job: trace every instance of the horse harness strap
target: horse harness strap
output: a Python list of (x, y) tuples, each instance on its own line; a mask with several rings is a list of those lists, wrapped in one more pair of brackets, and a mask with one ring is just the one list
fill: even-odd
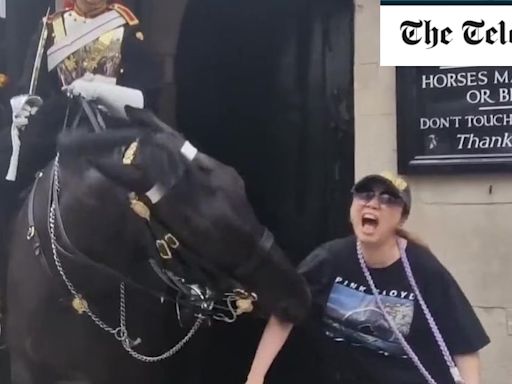
[[(149, 191), (141, 195), (131, 193), (129, 197), (132, 210), (139, 216), (144, 219), (155, 241), (156, 247), (162, 259), (169, 260), (173, 258), (173, 252), (180, 248), (184, 248), (173, 234), (168, 231), (151, 213), (150, 207), (158, 202), (167, 192), (160, 184), (156, 184)], [(235, 270), (235, 276), (246, 275), (252, 273), (263, 260), (265, 255), (269, 252), (274, 243), (274, 236), (266, 227), (262, 236), (258, 243), (253, 255), (248, 263)], [(194, 252), (188, 251), (187, 256), (194, 259), (194, 261), (210, 272), (226, 280), (233, 282), (235, 280), (219, 269), (207, 264), (203, 259), (194, 254)], [(126, 151), (123, 160), (123, 164), (131, 164), (135, 156), (137, 150), (138, 142), (134, 141)], [(154, 262), (151, 267), (156, 271)], [(186, 142), (184, 148), (186, 147), (188, 142)], [(236, 288), (241, 290), (241, 286)]]
[[(35, 254), (40, 256), (42, 263), (50, 276), (54, 276), (53, 270), (50, 266), (47, 258), (44, 253), (44, 249), (38, 229), (41, 226), (36, 223), (35, 211), (36, 207), (36, 196), (43, 178), (48, 184), (48, 194), (45, 217), (49, 218), (53, 207), (54, 214), (55, 236), (60, 237), (55, 239), (55, 247), (57, 252), (78, 263), (91, 267), (95, 271), (115, 280), (129, 285), (159, 298), (178, 303), (182, 295), (192, 302), (196, 299), (197, 289), (190, 286), (180, 277), (163, 268), (162, 262), (172, 258), (172, 253), (180, 245), (175, 237), (164, 231), (163, 226), (158, 222), (153, 221), (150, 230), (153, 237), (158, 233), (165, 233), (156, 239), (157, 248), (156, 257), (150, 257), (148, 261), (151, 268), (165, 285), (178, 292), (178, 297), (172, 297), (164, 292), (156, 291), (141, 285), (124, 275), (103, 264), (94, 261), (77, 250), (67, 236), (62, 220), (58, 195), (59, 189), (52, 175), (57, 171), (55, 162), (52, 170), (38, 173), (29, 197), (28, 206), (28, 228), (27, 239), (33, 241), (33, 247)], [(232, 292), (241, 300), (245, 300), (251, 296), (241, 289), (236, 289)], [(203, 261), (198, 257), (193, 257), (194, 261)], [(50, 236), (50, 227), (46, 233)]]
[[(230, 322), (234, 321), (238, 315), (253, 311), (252, 302), (258, 299), (254, 293), (247, 293), (237, 281), (232, 278), (226, 273), (205, 262), (204, 258), (200, 257), (183, 245), (161, 224), (159, 220), (151, 215), (149, 206), (151, 205), (147, 194), (139, 198), (132, 194), (130, 198), (132, 210), (145, 220), (148, 229), (155, 242), (156, 248), (160, 257), (159, 261), (150, 257), (149, 262), (155, 273), (171, 288), (177, 291), (176, 304), (182, 304), (184, 297), (186, 305), (195, 307), (203, 317), (210, 315), (215, 319)], [(192, 284), (162, 265), (172, 261), (176, 267), (191, 268), (195, 278), (203, 281), (203, 286), (196, 284)], [(212, 281), (207, 274), (213, 274), (220, 280), (229, 281), (234, 288), (232, 292), (219, 294), (219, 290), (210, 290)], [(230, 318), (221, 313), (214, 313), (218, 308), (232, 314)], [(227, 306), (223, 307), (216, 304), (217, 300), (225, 300)], [(236, 303), (236, 308), (232, 307), (232, 302)], [(178, 257), (173, 254), (176, 253)]]
[(78, 128), (84, 112), (95, 132), (100, 132), (106, 129), (105, 123), (97, 107), (93, 105), (83, 98), (79, 98), (80, 108), (75, 117), (70, 127), (69, 128), (67, 124), (70, 105), (68, 103), (68, 109), (65, 120), (64, 125), (64, 129), (75, 130)]
[(50, 177), (49, 184), (48, 200), (46, 212), (46, 217), (49, 217), (52, 201), (55, 203), (56, 225), (58, 229), (60, 240), (64, 243), (63, 246), (58, 243), (56, 245), (57, 250), (68, 258), (84, 265), (91, 267), (96, 271), (118, 281), (126, 283), (133, 287), (149, 293), (159, 298), (164, 298), (172, 301), (172, 298), (167, 295), (163, 292), (156, 292), (135, 282), (122, 274), (102, 264), (95, 262), (84, 255), (73, 246), (64, 229), (60, 212), (60, 207), (57, 194), (54, 188), (54, 184), (51, 176), (52, 172), (39, 172), (37, 175), (29, 196), (27, 217), (28, 221), (28, 225), (27, 240), (31, 240), (34, 253), (41, 259), (41, 262), (49, 275), (54, 277), (43, 248), (35, 217), (35, 204), (36, 194), (39, 189), (40, 181), (44, 178)]
[[(144, 220), (155, 242), (156, 248), (160, 256), (160, 261), (150, 260), (151, 266), (161, 279), (181, 294), (193, 299), (197, 291), (193, 289), (183, 280), (168, 270), (163, 268), (162, 264), (171, 260), (183, 266), (189, 265), (193, 266), (192, 271), (204, 281), (211, 284), (212, 280), (207, 275), (213, 275), (218, 281), (227, 281), (234, 287), (233, 294), (238, 298), (237, 302), (238, 310), (242, 312), (248, 312), (252, 311), (252, 305), (248, 306), (247, 302), (257, 300), (257, 296), (253, 293), (246, 292), (238, 281), (226, 272), (212, 265), (183, 244), (179, 242), (175, 236), (151, 213), (150, 207), (155, 204), (149, 193), (138, 195), (130, 193), (130, 202), (132, 210)], [(274, 238), (271, 232), (266, 228), (249, 263), (235, 271), (234, 276), (251, 273), (264, 258), (262, 256), (268, 252), (274, 243)], [(158, 201), (167, 191), (160, 188)], [(210, 293), (214, 299), (216, 291)], [(173, 257), (175, 253), (182, 257)], [(129, 157), (133, 156), (128, 149)]]
[[(51, 202), (48, 214), (48, 229), (55, 265), (63, 280), (73, 297), (72, 305), (76, 311), (80, 314), (86, 313), (96, 325), (113, 336), (131, 356), (140, 361), (148, 363), (154, 363), (168, 358), (174, 355), (182, 349), (185, 344), (189, 341), (199, 328), (204, 320), (204, 316), (198, 316), (194, 324), (183, 338), (169, 350), (157, 356), (146, 356), (135, 351), (133, 347), (140, 343), (141, 339), (132, 340), (129, 336), (126, 324), (126, 305), (125, 282), (123, 281), (119, 284), (120, 291), (119, 308), (119, 326), (116, 328), (111, 327), (101, 320), (89, 307), (86, 300), (80, 295), (66, 275), (58, 254), (56, 245), (57, 241), (55, 223), (56, 225), (56, 200), (50, 200)], [(53, 196), (51, 192), (58, 195), (59, 189), (59, 167), (58, 163), (59, 155), (58, 153), (53, 165), (52, 180), (50, 184), (50, 195)]]
[[(38, 231), (37, 231), (35, 222), (34, 207), (35, 195), (40, 179), (44, 176), (43, 172), (36, 173), (37, 174), (30, 193), (28, 203), (28, 210), (27, 215), (28, 223), (27, 240), (32, 240), (32, 247), (35, 255), (39, 257), (42, 264), (47, 272), (52, 276), (52, 273), (43, 249), (39, 235)], [(50, 200), (51, 196), (48, 196), (48, 208), (50, 205)]]
[[(48, 183), (47, 194), (46, 215), (48, 227), (46, 232), (49, 237), (55, 261), (55, 266), (74, 296), (73, 305), (79, 313), (87, 312), (87, 304), (74, 289), (69, 281), (65, 278), (61, 263), (57, 256), (59, 253), (76, 262), (94, 268), (94, 270), (119, 282), (125, 283), (161, 298), (180, 303), (182, 297), (195, 307), (198, 299), (202, 318), (216, 308), (229, 311), (234, 317), (228, 318), (221, 313), (210, 313), (214, 318), (231, 322), (241, 313), (252, 311), (252, 304), (257, 298), (256, 294), (246, 292), (235, 279), (231, 278), (226, 272), (207, 263), (204, 259), (182, 247), (184, 256), (180, 263), (182, 267), (188, 264), (192, 271), (200, 274), (202, 279), (207, 284), (203, 285), (191, 284), (181, 277), (176, 275), (162, 264), (173, 258), (173, 252), (181, 246), (177, 239), (157, 220), (151, 217), (149, 206), (157, 201), (166, 193), (165, 189), (158, 189), (155, 194), (144, 194), (140, 200), (132, 194), (130, 199), (133, 210), (145, 219), (156, 245), (155, 257), (151, 257), (147, 260), (153, 270), (164, 284), (174, 289), (177, 293), (176, 298), (171, 298), (163, 292), (156, 292), (151, 289), (136, 283), (126, 276), (107, 266), (90, 259), (75, 248), (66, 233), (60, 210), (59, 197), (60, 187), (58, 179), (59, 172), (58, 155), (52, 166), (46, 173), (39, 173), (31, 191), (28, 203), (28, 221), (29, 227), (27, 239), (32, 240), (35, 254), (39, 255), (49, 274), (53, 276), (52, 271), (44, 254), (38, 227), (35, 216), (36, 194), (42, 178)], [(260, 249), (269, 250), (273, 242), (273, 236), (266, 230), (255, 252), (255, 261), (250, 261), (250, 269), (254, 268), (259, 261)], [(212, 282), (208, 277), (208, 271), (222, 280), (230, 281), (234, 289), (228, 292), (209, 289)], [(226, 302), (228, 307), (220, 307), (214, 303), (219, 299)], [(236, 302), (237, 309), (232, 307), (232, 302)], [(75, 300), (79, 306), (75, 306)]]
[[(202, 258), (197, 256), (178, 241), (176, 237), (165, 228), (158, 219), (151, 215), (149, 207), (151, 203), (147, 194), (138, 199), (131, 195), (131, 207), (138, 215), (145, 219), (146, 224), (155, 244), (160, 260), (156, 261), (154, 258), (150, 259), (150, 264), (153, 269), (167, 285), (177, 290), (181, 294), (190, 295), (190, 290), (184, 281), (163, 267), (162, 263), (172, 262), (184, 267), (183, 259), (187, 258), (211, 272), (217, 272), (205, 265)], [(201, 268), (194, 268), (194, 272), (202, 278), (206, 280)], [(184, 257), (175, 257), (175, 254), (185, 254), (186, 252), (186, 256), (180, 255)]]

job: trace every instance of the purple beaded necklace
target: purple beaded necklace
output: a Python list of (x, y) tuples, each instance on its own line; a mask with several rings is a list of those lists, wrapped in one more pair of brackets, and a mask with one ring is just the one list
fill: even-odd
[[(409, 282), (415, 294), (424, 314), (437, 342), (452, 376), (456, 384), (465, 384), (458, 369), (454, 363), (441, 334), (420, 292), (415, 280), (405, 251), (406, 245), (406, 241), (401, 241), (397, 238), (397, 243), (400, 253), (400, 257), (406, 273)], [(357, 244), (357, 254), (362, 270), (375, 298), (379, 307), (398, 340), (408, 356), (425, 378), (429, 384), (437, 384), (423, 365), (398, 329), (393, 320), (386, 311), (378, 293), (378, 292), (365, 261), (360, 241), (358, 239)]]

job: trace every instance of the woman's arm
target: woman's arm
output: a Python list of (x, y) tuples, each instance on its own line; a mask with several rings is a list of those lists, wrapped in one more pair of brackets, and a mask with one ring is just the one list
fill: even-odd
[(263, 384), (266, 375), (272, 363), (286, 341), (293, 327), (293, 324), (281, 321), (272, 315), (265, 328), (259, 343), (251, 368), (246, 381), (246, 384)]
[(454, 358), (455, 363), (458, 368), (463, 379), (465, 384), (480, 384), (480, 360), (478, 352), (473, 353), (461, 355), (455, 355)]

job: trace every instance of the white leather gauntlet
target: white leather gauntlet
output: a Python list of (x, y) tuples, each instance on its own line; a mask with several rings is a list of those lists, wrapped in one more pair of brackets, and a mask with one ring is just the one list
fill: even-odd
[(136, 89), (121, 86), (100, 81), (95, 81), (95, 76), (86, 76), (77, 80), (63, 89), (73, 96), (80, 96), (89, 101), (95, 101), (99, 106), (104, 108), (110, 115), (120, 118), (128, 119), (125, 110), (126, 105), (137, 108), (144, 108), (144, 98), (142, 92)]
[(12, 141), (12, 152), (8, 172), (7, 170), (6, 180), (12, 181), (16, 180), (21, 145), (20, 136), (20, 131), (24, 130), (28, 124), (30, 116), (36, 113), (43, 103), (43, 101), (40, 97), (33, 95), (21, 95), (13, 97), (10, 101), (12, 110), (11, 141)]

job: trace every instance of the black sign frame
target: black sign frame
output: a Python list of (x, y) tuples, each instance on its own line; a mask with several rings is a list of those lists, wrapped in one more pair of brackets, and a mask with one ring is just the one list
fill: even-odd
[[(419, 120), (422, 112), (430, 108), (424, 100), (429, 98), (424, 96), (419, 82), (422, 74), (426, 71), (441, 71), (440, 67), (396, 67), (396, 99), (398, 171), (403, 174), (439, 174), (512, 172), (512, 147), (507, 151), (499, 151), (493, 154), (488, 150), (473, 154), (457, 154), (453, 150), (443, 155), (429, 155), (425, 150), (425, 138), (419, 127)], [(512, 67), (466, 67), (460, 71), (481, 71), (510, 70), (512, 80)], [(461, 108), (451, 110), (452, 114), (464, 117), (464, 110), (468, 110), (469, 103), (460, 100)], [(503, 132), (508, 131), (512, 136), (512, 123), (503, 129)], [(469, 134), (473, 133), (469, 128), (460, 132)], [(486, 85), (496, 91), (498, 85)], [(453, 91), (449, 91), (452, 98), (449, 103), (453, 104)], [(502, 85), (508, 87), (512, 90), (512, 83)], [(456, 145), (452, 142), (446, 144), (452, 148)], [(437, 93), (442, 99), (442, 90)], [(440, 104), (437, 98), (433, 104)]]

